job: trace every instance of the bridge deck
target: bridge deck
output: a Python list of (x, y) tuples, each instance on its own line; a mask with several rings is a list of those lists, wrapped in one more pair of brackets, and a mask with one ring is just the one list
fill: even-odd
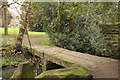
[[(118, 60), (108, 58), (100, 57), (92, 55), (80, 53), (81, 52), (76, 52), (68, 50), (61, 48), (48, 46), (42, 45), (37, 46), (36, 44), (32, 50), (32, 53), (36, 54), (38, 56), (42, 55), (39, 53), (44, 53), (44, 56), (48, 59), (54, 63), (61, 65), (65, 67), (76, 66), (81, 66), (85, 68), (91, 72), (94, 78), (118, 78), (119, 74), (118, 76)], [(28, 45), (24, 45), (28, 47), (29, 47)], [(31, 50), (29, 49), (30, 48), (28, 48), (30, 52)]]

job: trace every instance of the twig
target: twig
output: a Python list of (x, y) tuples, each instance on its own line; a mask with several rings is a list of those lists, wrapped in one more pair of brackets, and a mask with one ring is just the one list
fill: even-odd
[(26, 32), (28, 40), (30, 47), (31, 50), (32, 48), (31, 41), (30, 40), (28, 32), (26, 28), (25, 27), (26, 31)]
[[(26, 28), (25, 27), (26, 31), (28, 40), (29, 41), (30, 49), (32, 49), (31, 41), (30, 40), (28, 32)], [(28, 7), (28, 10), (26, 14), (26, 18), (28, 15), (28, 14), (31, 10), (32, 9)], [(27, 25), (28, 27), (28, 23), (27, 21)], [(31, 6), (30, 4), (29, 6)], [(27, 18), (27, 19), (28, 19), (29, 18)]]

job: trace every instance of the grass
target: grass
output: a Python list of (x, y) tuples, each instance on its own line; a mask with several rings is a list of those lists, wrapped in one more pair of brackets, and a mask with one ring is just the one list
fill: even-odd
[(51, 46), (53, 44), (51, 44), (49, 39), (47, 40), (42, 40), (41, 43), (42, 45), (46, 45)]
[[(37, 36), (31, 35), (30, 39), (31, 41), (33, 40), (33, 41), (35, 40), (35, 41), (38, 40), (40, 44), (42, 44), (42, 45), (48, 45), (49, 46), (53, 45), (50, 43), (50, 41), (49, 41), (48, 37), (45, 36), (40, 37), (38, 36), (36, 37)], [(2, 45), (9, 45), (10, 43), (13, 44), (14, 42), (17, 39), (17, 36), (14, 36), (14, 35), (13, 36), (9, 36), (9, 35), (8, 36), (5, 36), (4, 35), (2, 36), (2, 39), (0, 40), (0, 44), (2, 44)], [(14, 28), (8, 28), (9, 34), (18, 34), (19, 33), (19, 28), (15, 28), (15, 29)], [(41, 34), (47, 34), (45, 32), (32, 32), (30, 31), (28, 32), (29, 34), (35, 34), (35, 35), (40, 34), (41, 35)], [(0, 36), (1, 34), (4, 34), (4, 28), (0, 28)], [(26, 40), (26, 38), (24, 38), (23, 40)], [(36, 39), (36, 40), (35, 39)], [(13, 43), (12, 43), (13, 42)]]
[[(19, 32), (19, 28), (8, 28), (8, 34), (18, 34)], [(44, 32), (34, 32), (28, 31), (28, 34), (47, 34)], [(4, 28), (0, 28), (0, 34), (4, 34)]]

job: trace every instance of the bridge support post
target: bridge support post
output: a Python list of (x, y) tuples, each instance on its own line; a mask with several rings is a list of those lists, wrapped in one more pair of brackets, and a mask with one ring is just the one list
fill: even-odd
[(46, 59), (43, 53), (42, 65), (42, 72), (46, 71)]

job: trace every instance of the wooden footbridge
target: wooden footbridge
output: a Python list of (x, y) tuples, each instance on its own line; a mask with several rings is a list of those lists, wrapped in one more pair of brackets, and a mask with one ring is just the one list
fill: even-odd
[[(120, 62), (117, 60), (109, 58), (95, 56), (93, 55), (83, 53), (72, 51), (65, 49), (53, 46), (37, 45), (33, 47), (35, 48), (30, 49), (28, 44), (24, 44), (24, 47), (28, 49), (28, 51), (35, 55), (39, 57), (40, 56), (42, 56), (46, 59), (52, 62), (62, 66), (65, 67), (73, 67), (75, 66), (82, 67), (89, 71), (93, 76), (93, 78), (118, 78), (120, 74), (119, 73), (119, 69), (120, 65), (119, 67)], [(46, 69), (46, 63), (45, 62), (42, 69), (43, 69), (44, 72)]]

